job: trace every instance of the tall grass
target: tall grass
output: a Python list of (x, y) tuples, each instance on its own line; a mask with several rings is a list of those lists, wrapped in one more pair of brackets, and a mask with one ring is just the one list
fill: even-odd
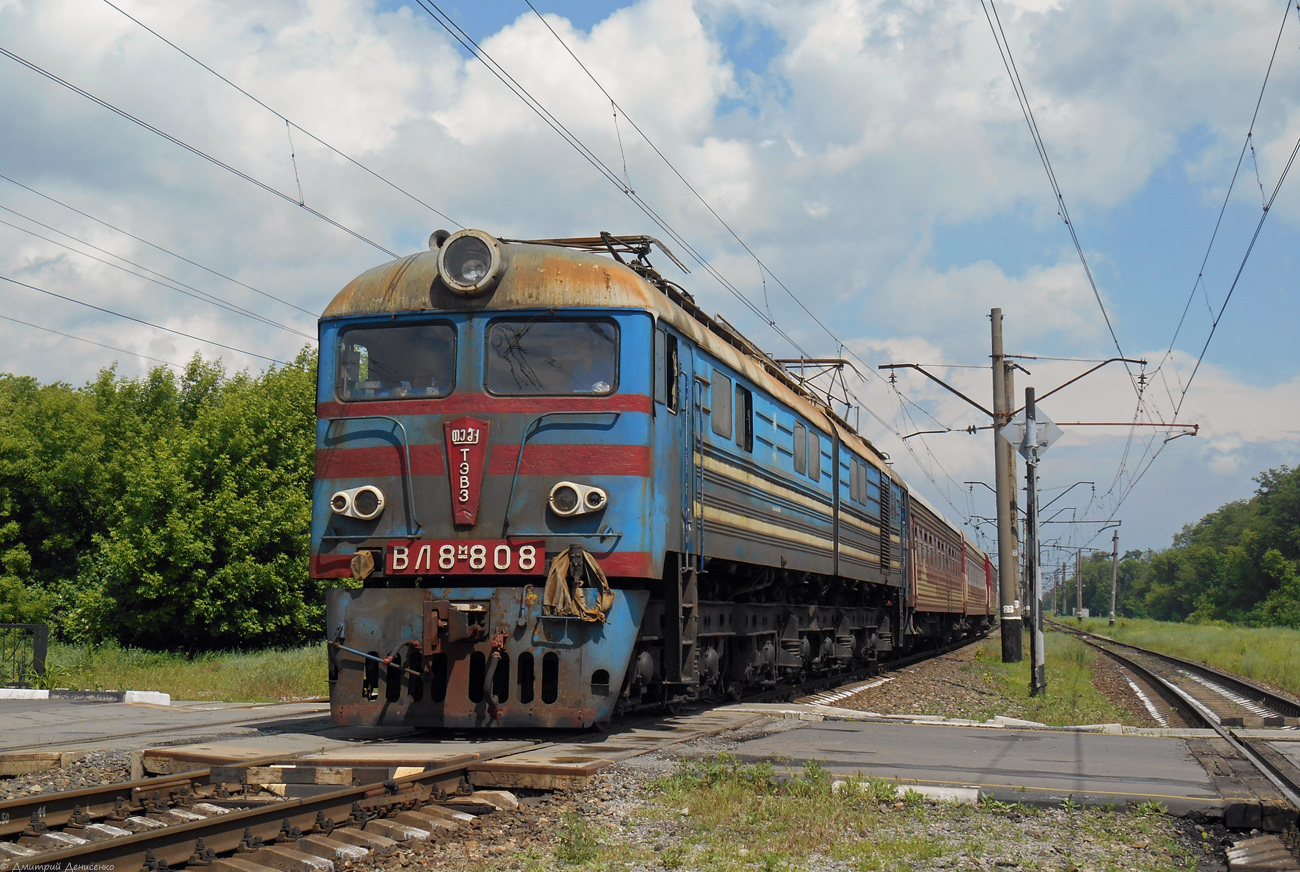
[(164, 692), (179, 700), (216, 700), (234, 702), (268, 702), (317, 698), (328, 694), (326, 649), (324, 643), (289, 649), (273, 649), (254, 652), (206, 653), (192, 656), (127, 648), (111, 643), (81, 646), (52, 642), (47, 659), (46, 686), (83, 690), (147, 690)]
[(1030, 655), (1027, 634), (1025, 640), (1023, 662), (1010, 664), (1001, 662), (1000, 639), (986, 639), (977, 650), (973, 668), (982, 671), (986, 683), (999, 691), (1015, 705), (1016, 711), (1002, 710), (994, 713), (1008, 714), (1054, 726), (1106, 723), (1127, 723), (1133, 716), (1115, 705), (1093, 685), (1095, 652), (1077, 638), (1058, 632), (1045, 633), (1045, 666), (1047, 693), (1033, 697), (1029, 696)]
[(1203, 625), (1165, 622), (1130, 618), (1119, 620), (1115, 627), (1110, 627), (1107, 619), (1085, 619), (1084, 629), (1100, 635), (1107, 635), (1119, 641), (1206, 664), (1221, 670), (1263, 682), (1300, 697), (1300, 630), (1281, 628), (1254, 628), (1223, 625)]

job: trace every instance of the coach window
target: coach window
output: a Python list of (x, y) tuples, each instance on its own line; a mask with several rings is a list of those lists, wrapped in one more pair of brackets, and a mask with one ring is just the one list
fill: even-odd
[(447, 396), (455, 385), (456, 332), (452, 325), (443, 323), (413, 325), (361, 327), (346, 330), (341, 334), (335, 383), (337, 396), (344, 401), (358, 401), (374, 399), (431, 398)]
[(742, 449), (749, 452), (753, 452), (753, 406), (752, 391), (736, 383), (735, 390), (735, 401), (734, 410), (736, 443)]
[(809, 431), (808, 436), (808, 475), (814, 481), (820, 481), (821, 462), (820, 441), (817, 432)]
[(731, 395), (732, 383), (729, 377), (716, 370), (713, 374), (713, 380), (711, 388), (711, 415), (712, 429), (715, 434), (728, 439), (732, 437), (732, 416)]
[(807, 472), (807, 457), (806, 452), (807, 444), (806, 429), (802, 423), (795, 423), (794, 427), (793, 450), (793, 463), (795, 472), (802, 474)]
[(610, 395), (617, 385), (618, 331), (615, 323), (604, 320), (529, 320), (498, 320), (491, 323), (487, 331), (486, 370), (486, 387), (492, 394), (512, 396), (541, 395)]
[(850, 468), (850, 480), (849, 495), (851, 500), (858, 502), (859, 492), (859, 465), (856, 459), (850, 458), (849, 464)]

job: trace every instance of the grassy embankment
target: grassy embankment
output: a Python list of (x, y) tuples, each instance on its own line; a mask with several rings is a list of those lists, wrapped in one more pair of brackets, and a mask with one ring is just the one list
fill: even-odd
[(1045, 636), (1045, 667), (1048, 693), (1037, 697), (1029, 697), (1030, 655), (1028, 633), (1024, 643), (1024, 660), (1020, 663), (1004, 664), (1001, 659), (1001, 640), (995, 637), (982, 642), (976, 652), (975, 661), (968, 668), (982, 674), (986, 687), (995, 695), (989, 698), (987, 710), (971, 712), (969, 716), (985, 720), (999, 713), (1056, 726), (1104, 723), (1124, 723), (1132, 718), (1129, 714), (1113, 705), (1092, 683), (1095, 652), (1075, 637), (1056, 632), (1047, 632)]
[(590, 870), (632, 867), (737, 872), (819, 869), (831, 866), (864, 870), (1017, 868), (1022, 869), (1168, 870), (1196, 868), (1198, 851), (1177, 839), (1177, 824), (1152, 803), (1125, 814), (1068, 803), (1056, 810), (988, 801), (977, 806), (933, 803), (884, 779), (850, 779), (837, 791), (828, 772), (815, 762), (796, 772), (779, 771), (768, 762), (746, 767), (725, 755), (707, 761), (684, 761), (675, 773), (651, 783), (640, 808), (622, 819), (589, 819), (576, 814), (565, 815), (552, 848), (530, 848), (489, 868), (540, 872), (553, 869)]
[(213, 652), (193, 656), (125, 648), (112, 643), (93, 646), (78, 646), (52, 642), (47, 658), (47, 674), (43, 687), (88, 690), (149, 690), (169, 693), (174, 700), (216, 700), (234, 702), (267, 702), (318, 698), (328, 694), (325, 645), (320, 644), (291, 649), (250, 652)]
[(1109, 636), (1119, 641), (1178, 657), (1204, 663), (1213, 667), (1275, 686), (1300, 697), (1300, 657), (1295, 656), (1300, 647), (1300, 630), (1281, 628), (1256, 628), (1216, 625), (1200, 625), (1127, 618), (1110, 627), (1107, 619), (1093, 619), (1083, 621), (1083, 629), (1096, 634)]

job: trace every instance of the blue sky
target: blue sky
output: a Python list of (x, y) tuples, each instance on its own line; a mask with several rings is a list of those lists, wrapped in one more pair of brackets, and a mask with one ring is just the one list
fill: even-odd
[[(960, 483), (990, 478), (990, 434), (899, 439), (912, 430), (985, 423), (959, 400), (914, 374), (901, 374), (895, 390), (872, 370), (884, 362), (920, 362), (987, 403), (988, 357), (988, 309), (1004, 309), (1008, 351), (1081, 361), (1030, 360), (1016, 384), (1045, 391), (1115, 351), (1034, 149), (979, 3), (934, 0), (648, 0), (619, 4), (535, 2), (540, 12), (622, 107), (617, 127), (609, 102), (522, 1), (439, 5), (621, 177), (737, 287), (741, 301), (699, 269), (673, 277), (776, 356), (856, 354), (863, 378), (851, 380), (867, 432), (929, 500), (957, 519), (992, 514), (991, 500)], [(118, 5), (294, 122), (292, 160), (285, 124), (98, 0), (0, 0), (0, 45), (281, 191), (277, 198), (0, 57), (0, 173), (310, 312), (319, 311), (339, 286), (388, 255), (313, 218), (295, 204), (299, 181), (308, 204), (395, 252), (410, 252), (446, 221), (312, 141), (309, 131), (461, 223), (512, 237), (588, 235), (600, 230), (665, 234), (412, 3), (297, 0), (228, 4), (123, 0)], [(999, 13), (1100, 294), (1125, 353), (1160, 366), (1205, 254), (1287, 5), (1275, 0), (1209, 0), (1194, 8), (1174, 0), (1002, 0)], [(1226, 501), (1250, 495), (1259, 470), (1296, 462), (1300, 431), (1296, 301), (1300, 178), (1284, 184), (1178, 418), (1202, 426), (1200, 436), (1168, 442), (1156, 428), (1072, 428), (1052, 450), (1042, 473), (1047, 488), (1095, 479), (1070, 495), (1077, 517), (1123, 518), (1122, 547), (1165, 547), (1175, 531)], [(36, 232), (33, 218), (301, 331), (272, 328), (141, 281), (16, 229), (0, 226), (0, 274), (243, 349), (235, 353), (6, 285), (10, 316), (121, 349), (113, 351), (1, 321), (0, 369), (79, 384), (107, 364), (140, 373), (152, 358), (182, 363), (197, 350), (239, 369), (290, 357), (315, 331), (311, 316), (191, 267), (0, 180), (1, 219)], [(1300, 14), (1292, 9), (1232, 198), (1178, 342), (1138, 404), (1125, 371), (1112, 365), (1043, 405), (1057, 421), (1168, 421), (1261, 214), (1261, 185), (1270, 192), (1300, 134)], [(634, 121), (769, 268), (766, 274), (668, 168), (630, 125)], [(1095, 532), (1079, 524), (1072, 541), (1091, 542)]]

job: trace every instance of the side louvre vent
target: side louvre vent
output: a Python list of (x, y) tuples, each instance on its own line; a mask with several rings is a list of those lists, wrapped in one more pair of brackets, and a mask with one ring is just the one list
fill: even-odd
[(893, 525), (893, 507), (894, 493), (890, 479), (882, 475), (881, 479), (880, 514), (880, 569), (887, 576), (892, 573), (892, 536), (896, 531)]

